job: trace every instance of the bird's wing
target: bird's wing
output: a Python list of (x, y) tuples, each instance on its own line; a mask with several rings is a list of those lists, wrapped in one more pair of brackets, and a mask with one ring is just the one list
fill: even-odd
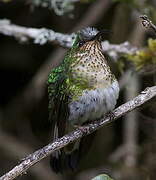
[[(68, 105), (70, 100), (69, 96), (65, 93), (64, 89), (67, 88), (66, 85), (66, 76), (63, 74), (65, 73), (61, 73), (56, 77), (55, 82), (51, 83), (50, 82), (48, 87), (49, 95), (49, 123), (51, 127), (51, 139), (56, 140), (56, 139), (61, 137), (67, 133), (68, 125), (69, 125), (68, 121), (69, 111)], [(64, 167), (66, 167), (67, 161), (66, 151), (63, 147), (63, 149), (57, 151), (52, 154), (50, 158), (50, 164), (52, 168), (55, 172), (61, 172)]]
[(48, 88), (49, 94), (49, 124), (51, 124), (51, 138), (54, 140), (64, 135), (65, 134), (66, 124), (68, 116), (68, 99), (69, 99), (67, 95), (62, 91), (62, 88), (65, 88), (66, 85), (65, 84), (66, 77), (62, 75), (59, 75), (59, 78), (53, 83), (49, 84)]

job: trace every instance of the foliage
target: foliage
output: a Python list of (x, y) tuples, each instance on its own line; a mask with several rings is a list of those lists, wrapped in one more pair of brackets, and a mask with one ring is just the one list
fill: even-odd
[[(72, 10), (73, 12), (74, 8), (74, 3), (79, 2), (79, 1), (83, 3), (86, 3), (91, 2), (96, 0), (31, 0), (31, 3), (36, 6), (40, 6), (50, 8), (48, 9), (53, 9), (54, 11), (57, 15), (62, 16), (65, 14), (67, 14), (71, 13)], [(71, 14), (70, 15), (71, 17)]]
[(71, 2), (68, 0), (32, 0), (32, 4), (36, 6), (40, 6), (50, 8), (48, 9), (53, 9), (56, 14), (60, 16), (64, 15), (66, 13), (71, 12), (74, 8), (73, 2)]
[(156, 15), (155, 6), (153, 2), (146, 0), (142, 1), (138, 0), (112, 0), (115, 2), (121, 3), (125, 3), (131, 6), (131, 8), (135, 9), (133, 8), (135, 8), (136, 11), (141, 14), (145, 14), (151, 18), (152, 20), (156, 20)]
[(102, 175), (99, 175), (93, 178), (92, 180), (113, 180), (113, 179), (109, 177), (109, 176), (105, 174), (100, 174)]
[(137, 51), (136, 54), (132, 55), (127, 55), (128, 60), (132, 61), (134, 64), (136, 68), (136, 70), (140, 70), (146, 66), (151, 65), (155, 65), (156, 63), (156, 41), (155, 39), (151, 39), (151, 37), (148, 41), (148, 47), (144, 49)]

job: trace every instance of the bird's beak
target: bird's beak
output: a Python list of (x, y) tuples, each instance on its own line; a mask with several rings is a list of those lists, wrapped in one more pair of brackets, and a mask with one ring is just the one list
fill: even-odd
[(100, 31), (91, 39), (94, 40), (102, 41), (102, 40), (106, 34), (111, 34), (112, 32), (113, 31), (106, 30), (102, 30)]

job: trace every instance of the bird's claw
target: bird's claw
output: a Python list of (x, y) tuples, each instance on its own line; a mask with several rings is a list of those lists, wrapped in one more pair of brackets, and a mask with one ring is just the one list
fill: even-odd
[(84, 133), (87, 134), (89, 130), (89, 127), (88, 126), (84, 126), (74, 125), (75, 128), (77, 128)]

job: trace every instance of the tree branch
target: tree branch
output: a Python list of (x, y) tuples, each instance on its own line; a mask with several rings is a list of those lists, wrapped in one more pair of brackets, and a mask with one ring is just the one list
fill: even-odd
[(72, 43), (73, 38), (74, 40), (75, 34), (73, 34), (69, 35), (56, 32), (52, 31), (54, 30), (43, 28), (38, 29), (36, 28), (29, 28), (13, 24), (7, 19), (2, 19), (4, 20), (0, 20), (0, 33), (1, 33), (8, 36), (12, 36), (18, 39), (22, 42), (25, 42), (29, 40), (30, 39), (34, 39), (34, 43), (42, 45), (48, 42), (56, 42), (60, 44), (62, 46), (67, 47), (71, 47)]
[[(4, 19), (5, 20), (0, 20), (0, 33), (4, 35), (11, 36), (12, 36), (18, 39), (22, 42), (28, 41), (29, 39), (33, 39), (34, 41), (34, 43), (42, 45), (48, 42), (53, 42), (58, 44), (64, 47), (70, 48), (72, 45), (73, 39), (74, 39), (76, 35), (75, 33), (69, 34), (65, 34), (52, 31), (54, 30), (43, 28), (38, 29), (36, 28), (29, 28), (21, 26), (15, 25), (16, 24), (11, 24), (10, 20)], [(103, 41), (102, 44), (102, 46), (103, 52), (107, 52), (108, 55), (113, 58), (116, 59), (118, 58), (120, 54), (132, 54), (136, 52), (137, 48), (132, 46), (127, 42), (117, 45), (111, 44), (107, 41)]]
[[(27, 154), (31, 152), (32, 152), (32, 147), (27, 144), (24, 143), (17, 140), (17, 139), (5, 132), (1, 129), (0, 130), (0, 149), (10, 156), (17, 160), (18, 159), (23, 157)], [(49, 180), (53, 179), (57, 180), (61, 180), (60, 179), (56, 174), (51, 172), (50, 170), (44, 162), (33, 168), (31, 168), (31, 174), (37, 178), (38, 180), (42, 180), (44, 179)]]
[(33, 0), (29, 0), (29, 4), (30, 3), (36, 6), (41, 6), (45, 8), (45, 7), (51, 9), (53, 9), (56, 14), (61, 16), (66, 13), (68, 13), (74, 9), (74, 5), (73, 4), (81, 0), (36, 0), (38, 1)]
[(137, 47), (133, 46), (127, 41), (123, 43), (119, 44), (110, 44), (109, 41), (104, 41), (100, 44), (102, 44), (102, 48), (103, 52), (110, 56), (112, 59), (117, 61), (120, 56), (121, 58), (121, 55), (126, 54), (132, 54), (136, 53), (137, 50), (139, 50)]
[(142, 25), (146, 28), (151, 28), (156, 34), (156, 24), (155, 26), (152, 22), (146, 15), (143, 15), (139, 17), (142, 19)]
[(120, 117), (133, 110), (140, 106), (151, 99), (156, 96), (156, 86), (152, 86), (154, 87), (147, 88), (138, 95), (138, 96), (117, 108), (109, 114), (103, 118), (99, 120), (84, 126), (84, 128), (79, 128), (72, 132), (62, 137), (42, 148), (27, 156), (20, 164), (16, 166), (10, 171), (1, 177), (0, 176), (0, 180), (11, 180), (17, 177), (25, 172), (32, 166), (44, 158), (50, 155), (51, 153), (60, 149), (72, 142), (95, 131), (105, 125), (114, 121)]

